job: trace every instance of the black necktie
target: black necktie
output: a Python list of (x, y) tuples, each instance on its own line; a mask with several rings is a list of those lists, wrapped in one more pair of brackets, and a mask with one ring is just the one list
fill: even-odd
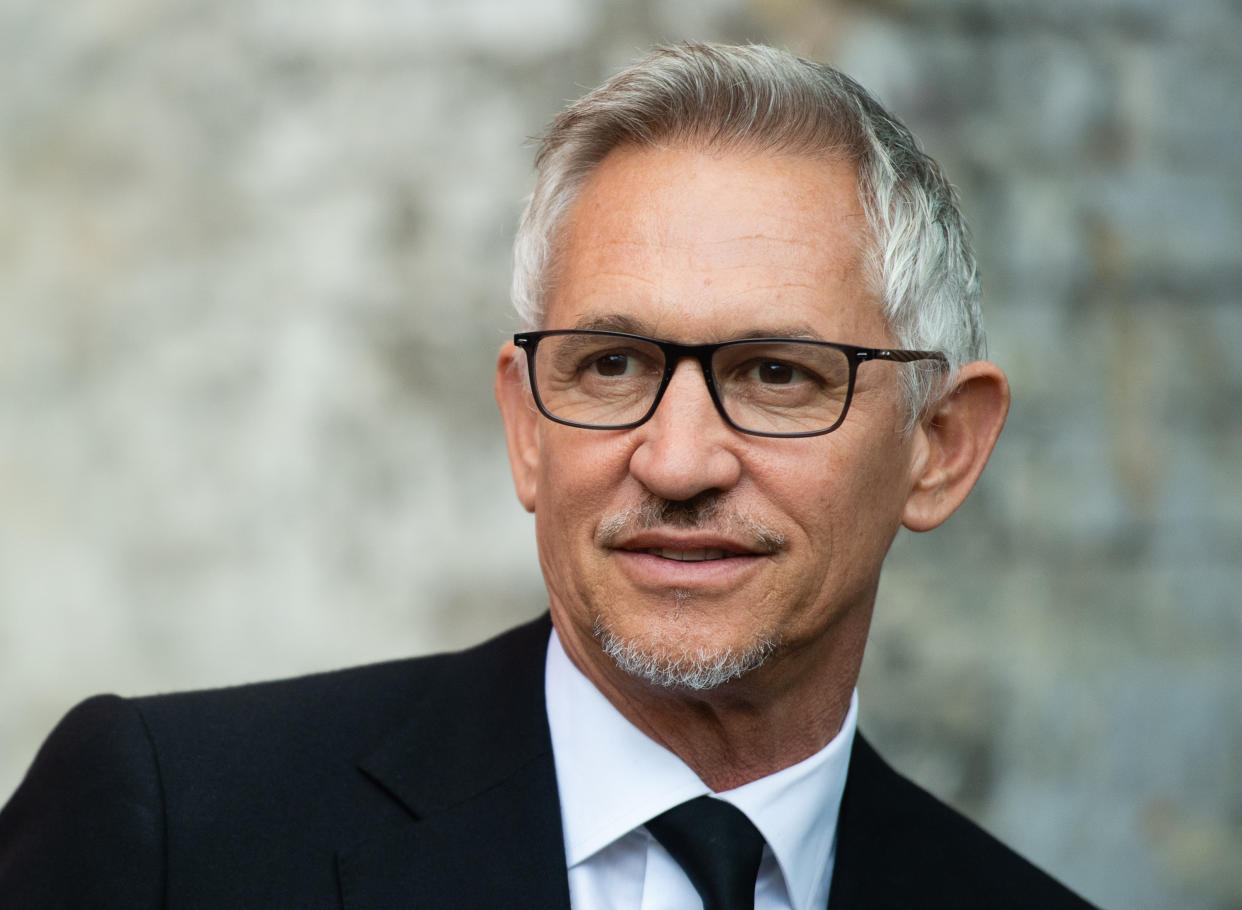
[(683, 869), (703, 900), (704, 910), (753, 910), (755, 883), (765, 840), (743, 812), (726, 802), (705, 796), (683, 803), (647, 822), (646, 827)]

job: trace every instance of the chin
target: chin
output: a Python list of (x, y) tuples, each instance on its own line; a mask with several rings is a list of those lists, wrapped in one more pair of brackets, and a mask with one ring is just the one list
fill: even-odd
[(668, 690), (709, 691), (740, 678), (764, 665), (778, 650), (779, 643), (776, 636), (754, 634), (739, 642), (723, 643), (709, 639), (697, 640), (684, 632), (665, 634), (650, 630), (637, 634), (627, 634), (597, 615), (594, 620), (593, 633), (602, 650), (623, 672), (655, 687)]

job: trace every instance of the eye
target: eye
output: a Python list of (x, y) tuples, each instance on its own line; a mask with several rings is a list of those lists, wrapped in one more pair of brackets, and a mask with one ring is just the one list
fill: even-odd
[(805, 378), (805, 373), (791, 364), (786, 362), (769, 360), (757, 362), (754, 366), (754, 378), (759, 382), (765, 384), (788, 384), (801, 378)]
[(745, 366), (740, 375), (743, 381), (764, 386), (792, 385), (817, 380), (815, 373), (805, 367), (786, 360), (766, 359), (755, 359)]
[(586, 364), (586, 368), (593, 370), (599, 375), (607, 377), (621, 376), (631, 372), (632, 359), (628, 354), (617, 352), (610, 352), (595, 357)]

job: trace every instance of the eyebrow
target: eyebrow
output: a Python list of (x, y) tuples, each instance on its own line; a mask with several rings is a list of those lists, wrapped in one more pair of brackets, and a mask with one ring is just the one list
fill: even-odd
[(644, 325), (637, 320), (622, 314), (604, 314), (584, 317), (575, 322), (572, 328), (579, 330), (604, 331), (613, 331), (631, 334), (644, 334)]
[[(611, 331), (650, 337), (650, 330), (645, 323), (628, 315), (620, 314), (602, 314), (584, 317), (575, 322), (572, 328), (580, 330), (601, 331)], [(761, 327), (753, 327), (719, 340), (729, 340), (759, 338), (784, 338), (808, 340), (824, 340), (822, 336), (805, 323), (767, 324)]]

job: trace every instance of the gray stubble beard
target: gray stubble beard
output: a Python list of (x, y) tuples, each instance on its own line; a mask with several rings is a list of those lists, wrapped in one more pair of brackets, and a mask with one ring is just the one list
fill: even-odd
[[(622, 671), (655, 687), (668, 690), (708, 691), (739, 678), (761, 667), (777, 651), (778, 641), (761, 636), (745, 648), (727, 648), (716, 650), (700, 647), (673, 654), (668, 648), (655, 649), (620, 637), (597, 616), (594, 622), (594, 636), (604, 651)], [(677, 591), (679, 607), (690, 594)]]

